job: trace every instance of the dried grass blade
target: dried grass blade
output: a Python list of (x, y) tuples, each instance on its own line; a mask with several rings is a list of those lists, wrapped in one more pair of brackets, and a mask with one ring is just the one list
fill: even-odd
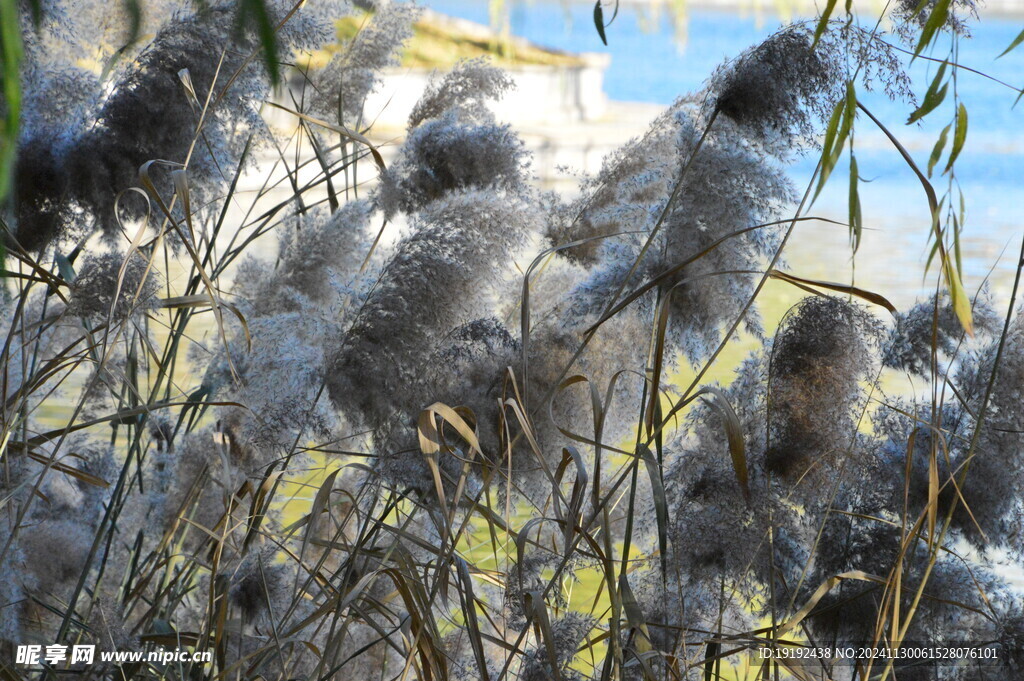
[(276, 103), (267, 101), (268, 105), (278, 108), (295, 116), (306, 122), (328, 129), (342, 136), (365, 145), (370, 151), (381, 173), (387, 170), (382, 156), (376, 146), (367, 138), (363, 135), (357, 132), (340, 125), (336, 125), (294, 110)]
[(459, 590), (468, 633), (472, 650), (477, 663), (478, 672), (482, 681), (489, 681), (486, 655), (484, 649), (476, 611), (475, 598), (471, 577), (465, 560), (456, 557), (457, 572), (461, 588)]
[(716, 411), (722, 418), (727, 436), (733, 468), (744, 495), (745, 499), (749, 501), (750, 497), (745, 445), (742, 425), (726, 394), (718, 388), (713, 386), (706, 386), (694, 395), (709, 395), (713, 398), (703, 400)]
[(642, 654), (652, 649), (650, 636), (642, 610), (632, 591), (626, 574), (620, 574), (618, 586), (622, 605), (629, 625), (637, 634), (634, 643), (636, 650)]
[(824, 596), (843, 580), (852, 580), (865, 581), (880, 584), (887, 584), (887, 581), (879, 577), (857, 570), (853, 570), (830, 577), (818, 587), (797, 613), (778, 628), (777, 636), (781, 637), (794, 629), (809, 615)]
[(880, 294), (854, 286), (828, 281), (809, 279), (790, 274), (774, 268), (769, 273), (770, 277), (796, 285), (808, 290), (804, 287), (811, 287), (822, 288), (854, 296), (884, 308), (894, 315), (898, 314), (897, 309), (889, 300)]
[(651, 451), (646, 445), (640, 444), (639, 449), (639, 454), (647, 469), (650, 478), (658, 531), (659, 557), (663, 578), (667, 575), (667, 565), (664, 559), (667, 555), (668, 509), (667, 496), (664, 485), (661, 467)]

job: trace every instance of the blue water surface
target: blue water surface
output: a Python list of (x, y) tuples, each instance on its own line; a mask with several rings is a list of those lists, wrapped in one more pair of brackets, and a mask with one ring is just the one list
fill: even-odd
[[(1014, 109), (1018, 92), (1013, 87), (1024, 87), (1024, 46), (998, 59), (1024, 26), (1022, 19), (984, 15), (971, 25), (972, 37), (958, 41), (958, 62), (1014, 86), (1010, 87), (961, 69), (955, 88), (970, 113), (967, 143), (957, 165), (957, 181), (967, 200), (963, 242), (965, 267), (973, 285), (979, 285), (995, 265), (994, 284), (1006, 289), (1024, 225), (1020, 210), (1024, 200), (1024, 104)], [(720, 63), (764, 39), (783, 23), (776, 15), (744, 16), (736, 12), (693, 8), (688, 13), (684, 43), (666, 12), (660, 21), (650, 21), (651, 10), (624, 6), (607, 32), (608, 46), (603, 46), (593, 26), (593, 3), (538, 0), (531, 2), (508, 1), (511, 32), (542, 45), (572, 52), (602, 52), (612, 56), (605, 80), (605, 91), (611, 99), (668, 105), (680, 95), (697, 90)], [(857, 125), (857, 156), (862, 185), (865, 225), (882, 236), (865, 239), (867, 257), (860, 256), (859, 271), (878, 269), (893, 289), (908, 285), (896, 270), (918, 273), (910, 286), (917, 291), (928, 244), (929, 214), (920, 183), (883, 134), (862, 116)], [(859, 91), (859, 97), (898, 137), (923, 169), (941, 130), (953, 117), (952, 97), (922, 122), (909, 126), (905, 122), (915, 106), (905, 101), (890, 102), (883, 94)], [(848, 179), (845, 156), (830, 179), (830, 186), (815, 205), (814, 213), (845, 220), (847, 213)], [(481, 0), (429, 0), (432, 9), (485, 24), (489, 22), (488, 3)], [(920, 99), (939, 66), (934, 61), (903, 59)], [(797, 161), (791, 171), (795, 184), (804, 185), (809, 181), (817, 158), (812, 156)], [(931, 56), (944, 60), (951, 42), (945, 37)], [(933, 181), (940, 196), (948, 189), (949, 180), (939, 176), (941, 165)], [(850, 261), (846, 250), (835, 262)], [(843, 250), (846, 244), (837, 241), (833, 250)], [(810, 239), (811, 249), (826, 248)], [(996, 262), (1003, 250), (1013, 253)], [(894, 35), (888, 40), (905, 48)]]

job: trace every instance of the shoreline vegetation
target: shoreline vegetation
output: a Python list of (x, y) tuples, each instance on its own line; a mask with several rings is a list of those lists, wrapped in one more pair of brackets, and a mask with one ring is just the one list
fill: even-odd
[[(539, 46), (514, 35), (503, 36), (489, 28), (473, 22), (442, 14), (424, 8), (413, 26), (413, 33), (401, 51), (398, 66), (409, 68), (440, 68), (449, 69), (461, 60), (489, 57), (496, 66), (503, 67), (514, 65), (549, 66), (555, 67), (581, 66), (586, 63), (585, 57), (544, 46)], [(338, 22), (339, 44), (328, 49), (326, 54), (345, 49), (344, 44), (356, 36), (369, 17), (365, 14), (346, 17)]]
[[(626, 9), (636, 9), (659, 12), (678, 12), (685, 16), (686, 8), (717, 9), (744, 12), (760, 12), (777, 13), (784, 16), (802, 18), (815, 16), (819, 9), (814, 3), (807, 0), (686, 0), (682, 2), (678, 0), (619, 0), (619, 5)], [(981, 16), (989, 14), (1005, 17), (1017, 17), (1024, 16), (1024, 3), (1019, 0), (988, 0), (979, 6)], [(881, 11), (883, 4), (878, 2), (875, 7), (870, 7), (876, 14)], [(516, 0), (497, 0), (496, 4), (514, 3)], [(588, 4), (585, 0), (568, 0), (573, 3)], [(610, 0), (607, 5), (614, 8), (614, 0)]]

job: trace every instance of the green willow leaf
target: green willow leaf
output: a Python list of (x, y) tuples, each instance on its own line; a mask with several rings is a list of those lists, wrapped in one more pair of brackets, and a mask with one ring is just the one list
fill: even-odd
[(239, 23), (242, 28), (246, 28), (251, 23), (255, 25), (263, 51), (268, 74), (272, 85), (276, 87), (280, 80), (280, 64), (278, 58), (276, 32), (264, 0), (240, 0), (239, 13)]
[(940, 105), (945, 99), (948, 89), (948, 83), (943, 83), (948, 62), (943, 62), (925, 93), (924, 99), (920, 107), (911, 114), (908, 119), (907, 124), (911, 124), (921, 119)]
[(932, 151), (927, 168), (927, 175), (931, 177), (935, 167), (941, 157), (945, 147), (950, 129), (952, 124), (947, 124), (943, 129)]
[(1024, 40), (1024, 30), (1022, 30), (1006, 49), (999, 55), (998, 55), (997, 59), (1002, 57), (1012, 51), (1021, 44)]
[(21, 106), (20, 69), (23, 54), (23, 48), (20, 29), (18, 0), (0, 0), (0, 75), (5, 113), (0, 134), (0, 201), (4, 200), (10, 191), (15, 161)]
[(963, 284), (960, 274), (953, 259), (947, 259), (946, 264), (947, 281), (950, 291), (951, 302), (955, 313), (967, 334), (972, 337), (974, 336), (973, 327), (973, 314), (971, 306), (971, 300)]
[(960, 154), (964, 146), (967, 134), (968, 126), (968, 114), (966, 108), (962, 102), (959, 105), (956, 117), (956, 126), (953, 143), (949, 159), (945, 168), (943, 174), (950, 172), (956, 160)]
[(856, 157), (851, 148), (850, 158), (849, 217), (850, 233), (853, 252), (856, 253), (860, 245), (863, 227), (862, 213), (858, 186), (859, 178)]
[(608, 45), (605, 29), (602, 4), (602, 0), (597, 0), (594, 7), (593, 14), (594, 25), (601, 40), (604, 45)]
[(815, 31), (812, 46), (816, 46), (821, 37), (827, 29), (827, 26), (838, 0), (828, 0), (827, 4), (818, 21)]
[(935, 5), (924, 26), (918, 43), (914, 52), (915, 56), (920, 55), (923, 51), (931, 42), (937, 31), (947, 22), (951, 0), (938, 0)]
[(839, 159), (851, 131), (856, 112), (857, 98), (854, 83), (850, 80), (847, 84), (847, 93), (845, 98), (837, 103), (827, 127), (822, 148), (820, 177), (812, 199), (812, 203), (820, 194)]
[(966, 333), (973, 337), (973, 319), (970, 301), (965, 292), (958, 268), (947, 252), (943, 240), (943, 233), (941, 227), (941, 205), (936, 195), (934, 188), (923, 171), (918, 166), (908, 151), (890, 130), (866, 107), (860, 103), (859, 107), (886, 136), (918, 178), (927, 197), (931, 215), (931, 231), (934, 237), (934, 249), (940, 260), (955, 313)]

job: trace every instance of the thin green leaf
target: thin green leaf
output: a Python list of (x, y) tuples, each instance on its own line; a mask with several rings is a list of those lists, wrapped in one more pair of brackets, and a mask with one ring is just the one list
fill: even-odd
[(949, 159), (945, 168), (943, 174), (950, 172), (956, 160), (960, 154), (964, 146), (968, 129), (968, 115), (967, 110), (962, 101), (958, 107), (956, 118), (956, 126), (953, 143)]
[(943, 272), (946, 278), (954, 309), (962, 326), (967, 334), (973, 337), (973, 317), (970, 302), (965, 293), (958, 269), (947, 252), (944, 244), (940, 220), (940, 206), (933, 186), (915, 162), (910, 154), (891, 131), (865, 106), (857, 104), (886, 136), (918, 178), (925, 192), (931, 213), (931, 230), (934, 236), (937, 252), (943, 265)]
[(143, 19), (143, 11), (140, 0), (123, 0), (122, 4), (128, 17), (128, 27), (127, 38), (121, 50), (134, 44), (138, 39), (141, 31)]
[(608, 44), (606, 36), (602, 4), (602, 0), (597, 0), (594, 7), (593, 14), (593, 21), (598, 34), (603, 44), (607, 46)]
[(973, 316), (971, 300), (964, 286), (959, 272), (952, 259), (946, 259), (946, 273), (951, 299), (955, 313), (960, 320), (965, 331), (969, 336), (973, 337)]
[[(924, 97), (921, 107), (909, 116), (908, 124), (909, 124), (921, 118), (928, 112), (934, 109), (939, 104), (935, 101), (939, 94), (940, 90), (945, 81), (945, 75), (948, 64), (948, 61), (943, 61), (929, 85)], [(926, 108), (928, 109), (923, 113), (918, 113)]]
[(857, 108), (857, 96), (853, 81), (848, 81), (846, 85), (846, 97), (838, 103), (832, 115), (823, 146), (822, 153), (820, 178), (811, 203), (817, 198), (840, 157), (852, 130)]
[(853, 252), (856, 253), (860, 244), (863, 229), (861, 205), (859, 198), (858, 184), (859, 180), (857, 163), (855, 154), (851, 150), (850, 157), (849, 184), (849, 220), (851, 241)]
[(819, 40), (826, 30), (829, 21), (837, 3), (837, 0), (828, 0), (827, 4), (817, 24), (814, 35), (813, 46), (816, 46)]
[(0, 204), (6, 198), (10, 190), (15, 163), (21, 111), (20, 69), (23, 53), (19, 16), (19, 0), (0, 0), (0, 72), (5, 115), (0, 132)]
[(263, 51), (264, 59), (272, 85), (276, 87), (280, 79), (280, 66), (277, 54), (277, 42), (275, 29), (266, 6), (264, 0), (240, 0), (239, 13), (239, 22), (241, 30), (248, 28), (247, 24), (251, 23), (255, 25)]
[(720, 644), (716, 641), (709, 641), (706, 645), (704, 661), (704, 681), (713, 681), (715, 676), (715, 664), (719, 655)]
[(841, 144), (837, 139), (846, 109), (845, 102), (838, 102), (831, 116), (825, 132), (821, 155), (821, 171), (818, 183), (812, 201), (817, 199), (833, 169), (835, 164), (833, 150), (838, 145), (841, 149)]
[(1021, 44), (1024, 40), (1024, 30), (1022, 30), (1006, 49), (999, 55), (998, 55), (997, 59), (1002, 57), (1012, 51)]
[(912, 114), (908, 119), (908, 125), (919, 120), (939, 106), (944, 100), (948, 91), (949, 84), (945, 83), (930, 100), (926, 100), (919, 109)]
[(941, 157), (945, 147), (950, 129), (952, 124), (947, 124), (943, 129), (934, 147), (928, 162), (927, 170), (927, 174), (930, 178), (933, 174), (934, 168)]
[(948, 17), (951, 0), (938, 0), (935, 5), (924, 26), (918, 43), (914, 52), (915, 56), (919, 55), (931, 42), (939, 28), (946, 24)]

